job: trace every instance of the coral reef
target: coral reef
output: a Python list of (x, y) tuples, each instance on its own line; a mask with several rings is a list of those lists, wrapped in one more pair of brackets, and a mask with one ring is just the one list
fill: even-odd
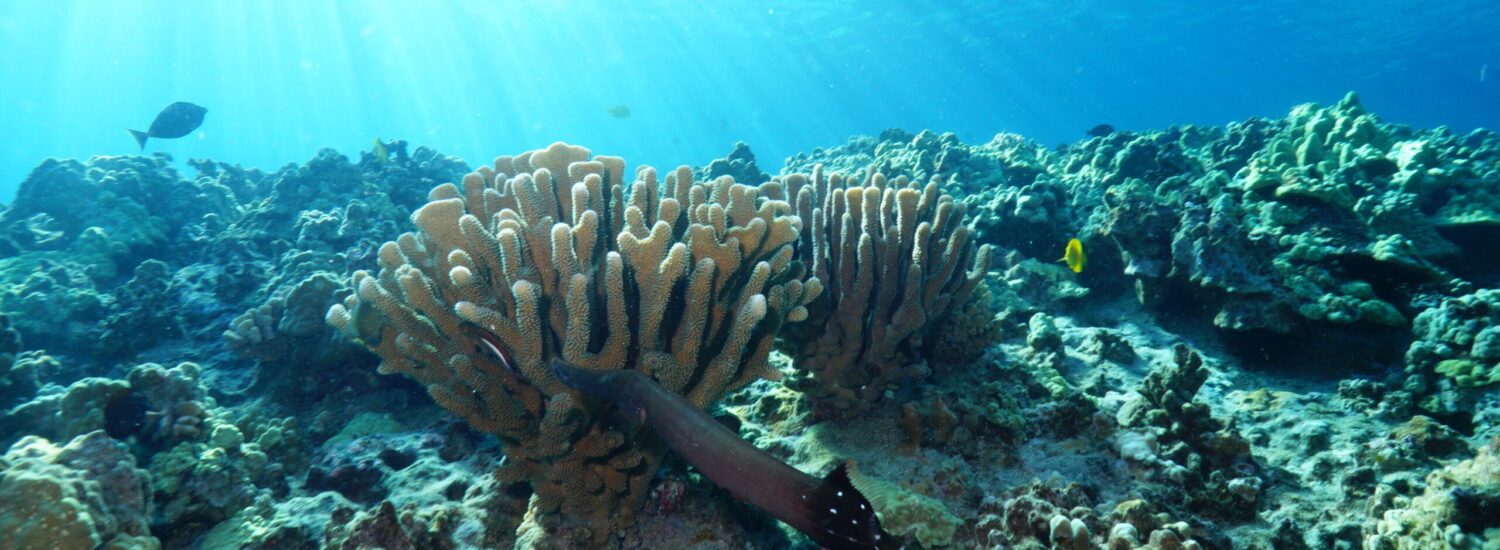
[(1013, 177), (1023, 177), (1024, 168), (1013, 174), (1012, 168), (1022, 163), (1006, 163), (1002, 157), (978, 154), (963, 146), (955, 134), (924, 131), (914, 135), (899, 129), (890, 129), (875, 137), (854, 137), (848, 144), (831, 148), (819, 148), (809, 153), (799, 153), (788, 159), (782, 174), (812, 173), (816, 166), (822, 166), (827, 172), (847, 174), (853, 181), (861, 181), (870, 174), (881, 173), (891, 177), (906, 176), (913, 181), (925, 182), (936, 178), (946, 184), (951, 180), (950, 190), (961, 195), (993, 187)]
[(40, 379), (33, 364), (23, 355), (18, 357), (24, 350), (20, 334), (12, 326), (8, 316), (0, 315), (0, 408), (9, 408), (17, 399), (28, 398), (34, 394), (40, 383)]
[[(1500, 142), (1486, 130), (1455, 136), (1441, 129), (1422, 131), (1380, 122), (1351, 94), (1334, 106), (1302, 105), (1282, 120), (1253, 119), (1223, 128), (1183, 127), (1141, 133), (1119, 132), (1051, 150), (1016, 136), (1002, 135), (983, 145), (968, 146), (949, 136), (888, 131), (877, 138), (855, 138), (849, 145), (789, 159), (790, 171), (816, 163), (850, 170), (872, 164), (889, 177), (946, 177), (949, 192), (964, 193), (979, 241), (1046, 261), (1057, 257), (1068, 238), (1080, 237), (1092, 260), (1077, 281), (1098, 291), (1134, 287), (1139, 300), (1168, 315), (1190, 315), (1205, 310), (1229, 340), (1249, 351), (1278, 334), (1335, 345), (1349, 367), (1398, 361), (1405, 325), (1438, 296), (1465, 291), (1465, 284), (1493, 284), (1497, 273), (1480, 262), (1464, 261), (1465, 252), (1479, 252), (1497, 214), (1493, 159), (1500, 154)], [(984, 182), (966, 192), (958, 190), (965, 181)], [(1119, 269), (1129, 278), (1109, 276)]]
[(989, 549), (1010, 548), (1036, 549), (1049, 548), (1071, 549), (1106, 548), (1113, 550), (1163, 550), (1170, 549), (1193, 550), (1205, 548), (1204, 544), (1193, 538), (1199, 532), (1185, 522), (1171, 521), (1170, 516), (1157, 510), (1147, 501), (1136, 499), (1123, 501), (1104, 511), (1099, 511), (1083, 486), (1076, 484), (1061, 485), (1033, 482), (1006, 491), (1004, 495), (987, 496), (980, 507), (982, 511), (965, 537), (973, 547)]
[(947, 314), (932, 321), (929, 336), (925, 339), (922, 355), (942, 362), (956, 362), (971, 361), (980, 357), (988, 347), (999, 341), (1003, 334), (1003, 324), (998, 315), (999, 304), (988, 284), (978, 284), (964, 301), (953, 304)]
[[(1052, 148), (1009, 133), (972, 146), (947, 133), (890, 131), (797, 155), (773, 168), (740, 143), (724, 158), (664, 175), (562, 144), (471, 170), (463, 161), (397, 140), (381, 141), (387, 154), (320, 151), (306, 162), (268, 171), (193, 159), (189, 177), (166, 155), (43, 161), (0, 214), (0, 450), (0, 548), (808, 548), (807, 539), (747, 507), (666, 452), (639, 420), (560, 386), (543, 364), (555, 356), (590, 368), (646, 371), (772, 455), (813, 476), (851, 459), (882, 498), (872, 499), (887, 529), (927, 548), (1298, 549), (1495, 547), (1500, 423), (1500, 271), (1491, 260), (1500, 224), (1500, 138), (1486, 130), (1415, 129), (1383, 122), (1351, 95), (1329, 105), (1298, 105), (1285, 118), (1111, 133)], [(1089, 258), (1079, 273), (1055, 261), (1076, 237)]]
[(723, 176), (730, 176), (737, 182), (748, 185), (758, 185), (766, 182), (772, 178), (760, 170), (756, 162), (755, 156), (748, 145), (743, 142), (737, 142), (730, 154), (723, 158), (712, 161), (706, 166), (694, 170), (694, 178), (701, 181), (711, 181)]

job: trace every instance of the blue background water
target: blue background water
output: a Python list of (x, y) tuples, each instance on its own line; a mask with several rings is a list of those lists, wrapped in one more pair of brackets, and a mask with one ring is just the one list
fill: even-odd
[[(702, 0), (483, 2), (297, 2), (0, 0), (0, 186), (0, 200), (9, 200), (24, 175), (43, 158), (136, 153), (126, 128), (145, 129), (159, 110), (173, 101), (192, 101), (210, 109), (201, 131), (180, 140), (151, 140), (147, 150), (269, 168), (310, 157), (318, 148), (369, 149), (372, 138), (402, 138), (477, 162), (563, 140), (657, 166), (704, 162), (725, 154), (737, 139), (749, 142), (770, 170), (787, 154), (894, 127), (956, 131), (965, 141), (984, 142), (995, 132), (1017, 132), (1050, 144), (1073, 140), (1101, 121), (1126, 130), (1184, 123), (1220, 124), (1254, 115), (1279, 116), (1301, 101), (1333, 102), (1351, 88), (1387, 120), (1422, 126), (1500, 127), (1500, 3), (1493, 0), (1183, 2), (1175, 0), (1057, 0), (912, 2), (884, 0), (728, 2)], [(635, 116), (616, 120), (605, 111), (616, 104), (627, 104)]]

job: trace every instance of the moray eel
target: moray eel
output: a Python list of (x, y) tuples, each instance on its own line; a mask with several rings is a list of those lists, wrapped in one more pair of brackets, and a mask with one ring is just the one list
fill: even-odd
[(899, 542), (882, 530), (871, 503), (850, 483), (850, 461), (840, 465), (822, 480), (797, 470), (752, 445), (677, 394), (636, 370), (591, 371), (553, 358), (550, 366), (560, 382), (589, 396), (615, 403), (622, 411), (650, 425), (669, 446), (706, 477), (735, 496), (795, 528), (828, 550), (901, 549)]

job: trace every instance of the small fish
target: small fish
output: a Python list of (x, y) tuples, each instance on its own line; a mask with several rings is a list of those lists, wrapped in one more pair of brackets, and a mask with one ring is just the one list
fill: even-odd
[(1092, 128), (1086, 132), (1086, 135), (1090, 137), (1105, 137), (1115, 132), (1114, 127), (1108, 124), (1101, 124)]
[(510, 372), (514, 376), (524, 379), (523, 375), (515, 364), (508, 349), (492, 332), (471, 324), (464, 323), (461, 328), (473, 340), (473, 348), (476, 353)]
[(1074, 238), (1066, 244), (1064, 256), (1057, 261), (1064, 262), (1074, 273), (1080, 273), (1086, 264), (1086, 258), (1080, 239)]
[(623, 119), (630, 118), (632, 114), (629, 106), (625, 104), (621, 104), (608, 108), (606, 111), (609, 115), (617, 119)]
[(352, 318), (351, 326), (353, 327), (355, 336), (366, 345), (372, 348), (377, 347), (381, 341), (381, 328), (383, 324), (383, 320), (377, 308), (371, 305), (367, 301), (361, 300), (355, 306), (351, 314)]
[(177, 102), (168, 106), (157, 115), (146, 132), (128, 130), (143, 151), (147, 138), (178, 138), (188, 135), (202, 124), (207, 109), (189, 102)]
[(379, 138), (374, 138), (374, 145), (372, 152), (377, 162), (384, 164), (389, 161), (389, 153), (385, 145)]

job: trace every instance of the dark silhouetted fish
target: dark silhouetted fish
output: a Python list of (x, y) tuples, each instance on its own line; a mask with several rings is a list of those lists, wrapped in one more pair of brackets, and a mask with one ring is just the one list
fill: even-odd
[(200, 106), (185, 102), (177, 102), (170, 105), (158, 114), (146, 132), (128, 130), (138, 143), (142, 150), (147, 139), (151, 137), (160, 138), (179, 138), (187, 135), (199, 127), (203, 121), (207, 109)]
[(145, 425), (148, 402), (146, 397), (140, 393), (132, 390), (123, 390), (110, 397), (104, 408), (104, 427), (108, 435), (113, 438), (123, 440), (136, 433)]
[(629, 106), (624, 104), (620, 104), (605, 110), (611, 116), (618, 119), (623, 119), (630, 118), (632, 114)]
[(1087, 131), (1087, 136), (1092, 137), (1105, 137), (1115, 132), (1114, 127), (1108, 124), (1100, 124)]

